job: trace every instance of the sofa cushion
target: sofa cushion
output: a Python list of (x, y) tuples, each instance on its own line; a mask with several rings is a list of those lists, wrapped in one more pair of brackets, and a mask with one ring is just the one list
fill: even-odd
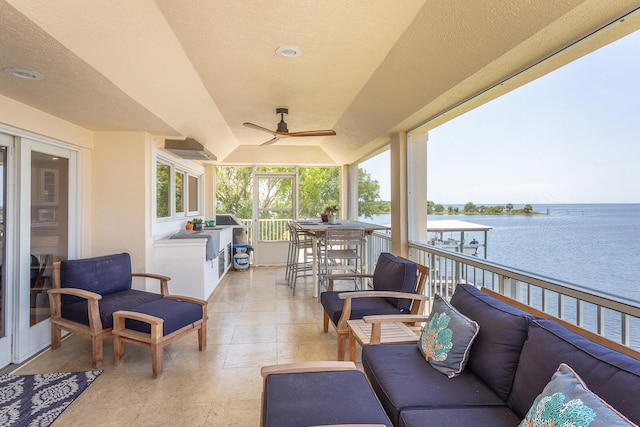
[(481, 426), (517, 426), (521, 419), (515, 415), (507, 406), (480, 406), (478, 407), (464, 407), (421, 409), (413, 409), (403, 410), (400, 414), (399, 427), (431, 427), (435, 426), (442, 427)]
[[(391, 303), (385, 298), (354, 298), (352, 301), (351, 314), (350, 319), (360, 319), (366, 315), (400, 314), (400, 310), (395, 305)], [(339, 291), (328, 291), (321, 294), (321, 303), (324, 309), (334, 324), (337, 325), (343, 311), (344, 301), (338, 297)]]
[[(61, 287), (66, 288), (76, 288), (89, 291), (103, 295), (126, 290), (131, 288), (132, 284), (132, 275), (130, 256), (126, 253), (73, 260), (62, 260), (60, 266), (60, 277)], [(69, 295), (62, 295), (61, 300), (62, 304), (69, 304), (82, 300), (82, 298)]]
[(530, 325), (529, 336), (523, 347), (519, 365), (515, 376), (513, 389), (508, 400), (509, 405), (516, 414), (523, 417), (532, 405), (534, 400), (543, 390), (549, 380), (561, 363), (566, 363), (579, 375), (590, 390), (636, 424), (640, 422), (640, 406), (637, 401), (640, 394), (640, 361), (596, 343), (563, 327), (555, 322), (547, 320), (533, 320)]
[(478, 333), (478, 324), (461, 314), (446, 301), (436, 294), (434, 298), (432, 309), (429, 317), (422, 329), (418, 346), (428, 362), (433, 368), (452, 378), (458, 375), (464, 370), (472, 344)]
[(354, 370), (352, 371), (342, 371), (308, 372), (268, 375), (265, 381), (263, 399), (262, 426), (269, 427), (294, 427), (314, 425), (347, 424), (378, 424), (392, 426), (361, 371)]
[[(390, 253), (384, 252), (379, 255), (373, 275), (373, 289), (379, 291), (393, 291), (411, 293), (415, 292), (417, 276), (417, 265), (410, 261), (397, 257)], [(412, 300), (404, 299), (388, 298), (389, 302), (393, 304), (403, 312), (409, 312)]]
[[(123, 291), (117, 292), (106, 295), (98, 301), (99, 311), (103, 329), (108, 329), (113, 327), (113, 312), (120, 310), (130, 310), (135, 307), (151, 301), (157, 300), (163, 297), (159, 294), (131, 289)], [(81, 299), (80, 301), (70, 304), (62, 304), (61, 309), (61, 316), (66, 319), (89, 325), (87, 300)]]
[(463, 314), (479, 324), (480, 329), (471, 349), (466, 369), (471, 370), (488, 384), (503, 400), (507, 400), (518, 364), (521, 349), (527, 336), (529, 321), (532, 316), (503, 302), (499, 301), (471, 285), (459, 284), (451, 298), (451, 305)]
[[(160, 298), (131, 308), (130, 311), (142, 313), (161, 318), (164, 320), (163, 325), (163, 336), (167, 336), (183, 327), (201, 320), (203, 315), (202, 305), (189, 302), (170, 299)], [(146, 333), (151, 333), (151, 327), (149, 323), (144, 322), (133, 319), (125, 319), (125, 328)]]
[(467, 369), (455, 378), (449, 378), (431, 367), (425, 360), (421, 352), (415, 344), (398, 344), (394, 345), (375, 345), (362, 347), (362, 366), (375, 392), (394, 425), (398, 425), (400, 411), (406, 409), (479, 406), (506, 406), (505, 401), (495, 394), (487, 384), (471, 371)]
[(559, 425), (563, 426), (585, 426), (596, 427), (629, 426), (633, 424), (595, 394), (591, 392), (577, 374), (567, 364), (561, 364), (541, 393), (536, 399), (525, 417), (518, 427)]

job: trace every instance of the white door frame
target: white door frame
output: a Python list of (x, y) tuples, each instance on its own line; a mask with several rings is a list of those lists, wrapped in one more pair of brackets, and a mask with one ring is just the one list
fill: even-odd
[(19, 284), (18, 292), (14, 292), (13, 304), (17, 309), (12, 317), (14, 332), (13, 363), (20, 363), (36, 354), (50, 345), (50, 320), (44, 320), (30, 327), (30, 297), (29, 286), (25, 286), (24, 282), (29, 280), (30, 274), (31, 233), (31, 152), (35, 151), (69, 159), (68, 218), (68, 253), (71, 257), (77, 250), (78, 223), (77, 208), (79, 202), (78, 181), (78, 152), (62, 146), (56, 143), (49, 143), (43, 140), (39, 141), (31, 138), (20, 138), (16, 151), (18, 168), (16, 188), (20, 189), (17, 198), (18, 202), (15, 208), (17, 213), (17, 235), (15, 241), (15, 253), (20, 255), (13, 260), (17, 273), (14, 282)]
[(2, 311), (5, 332), (4, 336), (0, 337), (0, 367), (6, 366), (12, 362), (13, 358), (14, 322), (13, 323), (14, 303), (14, 288), (11, 284), (15, 283), (14, 277), (15, 273), (14, 268), (14, 262), (10, 259), (9, 254), (13, 253), (13, 245), (15, 225), (16, 220), (15, 213), (15, 164), (13, 160), (14, 156), (14, 136), (4, 133), (0, 133), (0, 146), (7, 147), (7, 155), (5, 161), (4, 167), (6, 179), (4, 199), (5, 217), (3, 218), (4, 248), (6, 254), (2, 268), (2, 276), (4, 291), (4, 295)]
[(257, 265), (284, 265), (286, 262), (287, 250), (289, 241), (259, 241), (259, 219), (260, 215), (259, 202), (260, 198), (259, 191), (259, 180), (262, 178), (292, 179), (292, 206), (291, 219), (295, 219), (297, 214), (297, 204), (298, 180), (296, 172), (276, 172), (272, 173), (266, 172), (254, 172), (253, 177), (253, 201), (252, 224), (252, 244), (254, 251), (254, 263)]

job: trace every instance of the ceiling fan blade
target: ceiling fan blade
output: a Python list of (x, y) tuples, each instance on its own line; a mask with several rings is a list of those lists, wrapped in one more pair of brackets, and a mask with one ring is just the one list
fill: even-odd
[(280, 136), (277, 136), (273, 138), (272, 139), (261, 144), (259, 145), (262, 146), (269, 145), (273, 144), (279, 140), (280, 138)]
[(263, 131), (271, 134), (275, 136), (276, 136), (276, 133), (275, 132), (271, 130), (255, 124), (248, 122), (246, 122), (242, 124), (245, 126), (256, 130), (258, 130)]
[(317, 136), (335, 136), (336, 132), (332, 130), (315, 130), (313, 131), (288, 132), (288, 136), (293, 137)]

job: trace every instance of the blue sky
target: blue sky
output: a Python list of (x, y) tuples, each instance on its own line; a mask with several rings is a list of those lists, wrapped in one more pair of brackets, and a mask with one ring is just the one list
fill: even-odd
[[(470, 201), (478, 204), (531, 203), (640, 203), (640, 31), (631, 34), (531, 83), (430, 131), (428, 151), (428, 199), (443, 204), (463, 204)], [(381, 199), (390, 200), (388, 152), (361, 165), (381, 184)]]

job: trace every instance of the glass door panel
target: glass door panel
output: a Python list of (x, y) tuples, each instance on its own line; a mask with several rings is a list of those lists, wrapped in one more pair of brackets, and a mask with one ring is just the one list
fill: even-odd
[(13, 137), (4, 134), (0, 134), (0, 245), (0, 368), (11, 363), (12, 353), (12, 344), (13, 334), (11, 318), (12, 316), (12, 307), (10, 303), (13, 293), (9, 286), (12, 282), (9, 275), (13, 273), (7, 258), (7, 223), (9, 207), (7, 202), (9, 198), (7, 193), (8, 169), (8, 149), (13, 142)]
[(68, 204), (69, 160), (58, 156), (34, 151), (31, 155), (31, 224), (29, 293), (30, 297), (30, 327), (50, 317), (47, 290), (51, 288), (52, 282), (52, 263), (68, 258)]

